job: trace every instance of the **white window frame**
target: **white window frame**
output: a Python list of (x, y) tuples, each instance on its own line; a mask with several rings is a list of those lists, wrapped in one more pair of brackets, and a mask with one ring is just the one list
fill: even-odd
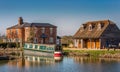
[(49, 43), (53, 43), (54, 42), (54, 38), (52, 37), (49, 38)]
[(20, 42), (19, 38), (16, 38), (16, 42)]
[(80, 28), (80, 31), (84, 31), (84, 25), (82, 24)]
[(89, 31), (92, 31), (92, 25), (90, 23), (89, 27)]
[(10, 34), (12, 34), (12, 30), (10, 28)]
[(51, 26), (50, 31), (50, 35), (54, 34), (53, 33), (53, 28)]
[(101, 30), (101, 24), (99, 22), (98, 26), (98, 30)]
[(45, 33), (45, 27), (42, 27), (42, 33)]
[(37, 38), (34, 38), (34, 43), (38, 43), (38, 42)]
[(16, 29), (16, 33), (18, 36), (18, 29)]
[(35, 33), (37, 33), (37, 29), (38, 31), (37, 27), (33, 28), (35, 29)]
[(41, 44), (43, 44), (43, 39), (41, 39)]

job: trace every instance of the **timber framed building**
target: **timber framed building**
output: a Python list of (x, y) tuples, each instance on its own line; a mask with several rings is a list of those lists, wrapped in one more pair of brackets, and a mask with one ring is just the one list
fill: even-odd
[(82, 48), (93, 49), (99, 49), (111, 47), (117, 47), (119, 46), (120, 38), (120, 31), (116, 24), (113, 22), (109, 20), (103, 20), (99, 21), (93, 21), (82, 24), (78, 31), (77, 31), (73, 37), (74, 39), (74, 46), (78, 48)]

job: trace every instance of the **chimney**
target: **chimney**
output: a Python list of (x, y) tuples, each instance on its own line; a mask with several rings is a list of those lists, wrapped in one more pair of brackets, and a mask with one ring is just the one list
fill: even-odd
[(22, 17), (19, 17), (18, 21), (18, 25), (22, 25), (23, 24), (23, 20)]

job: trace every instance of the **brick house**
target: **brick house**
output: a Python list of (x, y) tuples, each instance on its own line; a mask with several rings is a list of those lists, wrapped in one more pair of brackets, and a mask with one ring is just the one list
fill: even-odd
[(30, 42), (28, 41), (30, 38), (31, 37), (33, 43), (48, 44), (56, 44), (57, 32), (57, 27), (51, 24), (47, 23), (31, 23), (23, 22), (23, 21), (22, 17), (19, 17), (18, 22), (18, 24), (11, 27), (7, 28), (6, 33), (8, 42), (24, 42), (22, 43), (26, 42)]
[(100, 21), (93, 21), (82, 24), (78, 31), (77, 31), (73, 37), (74, 39), (74, 46), (78, 48), (82, 48), (93, 49), (99, 49), (111, 47), (117, 47), (119, 46), (120, 38), (120, 31), (116, 24), (113, 22), (109, 20), (104, 20)]

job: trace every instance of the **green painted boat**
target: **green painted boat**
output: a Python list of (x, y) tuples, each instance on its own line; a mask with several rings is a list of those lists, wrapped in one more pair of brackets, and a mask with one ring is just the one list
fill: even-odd
[(54, 54), (55, 49), (56, 45), (51, 44), (53, 45), (49, 44), (35, 44), (29, 43), (25, 43), (24, 46), (24, 54), (36, 55), (49, 56), (50, 54), (50, 56)]

